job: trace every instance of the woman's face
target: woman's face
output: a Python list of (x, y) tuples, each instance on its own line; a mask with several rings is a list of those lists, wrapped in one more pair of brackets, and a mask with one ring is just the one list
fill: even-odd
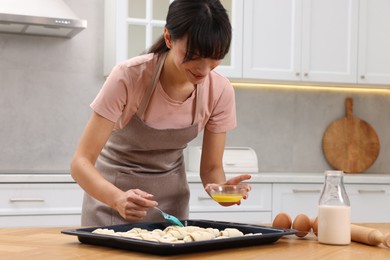
[(187, 46), (187, 37), (183, 37), (185, 38), (180, 39), (170, 42), (170, 47), (173, 58), (174, 64), (179, 71), (185, 76), (187, 80), (193, 84), (199, 84), (203, 82), (208, 74), (212, 70), (220, 64), (222, 60), (218, 60), (207, 58), (197, 58), (195, 55), (192, 60), (187, 61), (183, 63), (186, 54)]

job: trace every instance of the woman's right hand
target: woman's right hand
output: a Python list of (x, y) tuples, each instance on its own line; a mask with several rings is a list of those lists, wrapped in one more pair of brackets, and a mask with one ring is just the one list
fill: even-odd
[(71, 172), (72, 176), (83, 189), (91, 196), (118, 211), (121, 216), (127, 220), (139, 220), (145, 217), (148, 209), (157, 205), (157, 202), (153, 200), (153, 195), (138, 189), (129, 190), (125, 192), (121, 190), (111, 183), (106, 180), (94, 166), (99, 155), (114, 129), (115, 123), (94, 112), (93, 113), (84, 131), (71, 163)]
[(152, 207), (156, 206), (159, 204), (153, 200), (153, 195), (143, 191), (139, 189), (133, 189), (122, 193), (122, 195), (117, 199), (114, 207), (119, 213), (123, 218), (129, 221), (140, 220), (144, 218), (147, 214), (147, 210)]

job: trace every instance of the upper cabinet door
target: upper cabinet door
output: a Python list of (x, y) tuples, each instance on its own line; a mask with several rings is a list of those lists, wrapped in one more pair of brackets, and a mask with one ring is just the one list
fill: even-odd
[(221, 0), (221, 2), (225, 8), (227, 10), (232, 27), (232, 38), (230, 50), (223, 60), (221, 64), (215, 70), (225, 76), (232, 78), (242, 78), (242, 57), (243, 21), (243, 0)]
[(302, 80), (316, 82), (332, 82), (357, 83), (357, 51), (358, 29), (358, 0), (303, 0), (302, 39), (302, 66), (301, 68)]
[[(247, 79), (255, 79), (261, 81), (334, 83), (363, 84), (390, 84), (390, 53), (387, 48), (390, 44), (390, 0), (220, 0), (228, 12), (232, 26), (233, 34), (230, 51), (216, 71), (230, 78)], [(143, 52), (162, 34), (169, 5), (174, 0), (105, 0), (104, 61), (104, 74), (108, 75), (115, 64)]]
[(324, 82), (338, 82), (351, 83), (356, 82), (357, 66), (357, 32), (358, 0), (245, 0), (244, 5), (244, 24), (243, 77), (268, 80), (276, 80)]
[(390, 0), (360, 0), (360, 9), (359, 48), (359, 55), (358, 82), (365, 84), (390, 84), (390, 52), (389, 48), (390, 44), (390, 17), (389, 13), (390, 9)]
[(302, 4), (301, 0), (244, 0), (244, 24), (243, 63), (243, 78), (262, 79), (289, 80), (300, 80), (301, 42), (301, 16)]

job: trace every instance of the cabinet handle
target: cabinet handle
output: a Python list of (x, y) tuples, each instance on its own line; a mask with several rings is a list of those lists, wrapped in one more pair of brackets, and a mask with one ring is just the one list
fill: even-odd
[(304, 76), (307, 77), (308, 75), (307, 71), (305, 74), (304, 72)]
[(237, 164), (235, 163), (224, 163), (225, 166), (234, 166)]
[(365, 76), (363, 75), (360, 76), (361, 79), (365, 79)]
[(300, 76), (300, 73), (298, 72), (297, 71), (295, 75), (297, 76)]
[(8, 200), (12, 203), (23, 202), (44, 202), (45, 200), (41, 198), (11, 198)]
[(363, 190), (359, 189), (358, 192), (359, 193), (376, 193), (376, 194), (380, 193), (384, 193), (387, 191), (383, 190)]
[(321, 191), (322, 190), (316, 189), (293, 189), (293, 193), (320, 193)]
[(214, 200), (210, 197), (204, 196), (198, 196), (198, 200), (200, 201), (209, 200)]

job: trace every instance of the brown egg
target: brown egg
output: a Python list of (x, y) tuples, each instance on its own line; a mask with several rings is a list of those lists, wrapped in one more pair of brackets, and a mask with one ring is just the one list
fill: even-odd
[(285, 213), (282, 212), (282, 213), (277, 214), (272, 224), (273, 227), (284, 228), (290, 229), (291, 227), (292, 221), (289, 215)]
[(293, 225), (292, 223), (292, 228), (298, 231), (299, 231), (296, 235), (296, 236), (301, 237), (303, 237), (307, 235), (311, 228), (310, 220), (309, 217), (304, 214), (299, 214), (294, 220)]
[(318, 236), (318, 217), (316, 217), (313, 222), (312, 225), (312, 229), (315, 235)]

